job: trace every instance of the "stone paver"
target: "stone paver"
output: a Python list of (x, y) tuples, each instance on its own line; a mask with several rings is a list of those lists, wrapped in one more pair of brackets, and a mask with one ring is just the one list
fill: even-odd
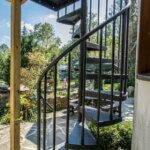
[[(37, 148), (37, 128), (36, 124), (32, 123), (21, 123), (21, 150), (36, 150)], [(59, 112), (58, 115), (57, 119), (56, 134), (56, 143), (57, 145), (61, 145), (65, 140), (66, 130), (66, 113), (62, 112)], [(9, 130), (9, 125), (3, 125), (5, 126), (0, 126), (0, 150), (2, 149), (5, 150), (9, 150), (10, 148), (10, 138), (9, 134), (10, 128)], [(123, 102), (123, 106), (122, 108), (124, 120), (128, 120), (132, 121), (133, 119), (133, 106), (134, 102), (133, 98), (129, 98), (128, 100)], [(47, 117), (47, 122), (46, 131), (47, 129), (46, 136), (46, 145), (47, 149), (50, 149), (52, 144), (53, 136), (52, 138), (53, 132), (53, 126), (52, 119), (52, 115), (48, 114)], [(74, 115), (70, 115), (70, 133), (77, 119), (77, 115), (76, 114)], [(43, 131), (41, 126), (41, 133)], [(42, 138), (42, 135), (41, 136)], [(42, 146), (42, 143), (41, 144)]]
[[(21, 150), (36, 150), (37, 148), (37, 128), (36, 124), (32, 123), (21, 123)], [(57, 122), (56, 131), (56, 144), (58, 145), (64, 142), (65, 141), (66, 133), (66, 113), (59, 112), (56, 122)], [(0, 126), (0, 149), (3, 148), (3, 150), (9, 150), (10, 148), (10, 136), (9, 134), (10, 130), (9, 125), (5, 126)], [(46, 145), (47, 149), (50, 149), (52, 144), (53, 136), (53, 122), (51, 117), (47, 119), (47, 123), (46, 130), (47, 130), (46, 135)], [(76, 121), (77, 117), (76, 113), (75, 115), (70, 115), (70, 133), (72, 129)], [(43, 133), (43, 128), (41, 125), (41, 133)], [(41, 137), (43, 137), (42, 134)], [(41, 144), (42, 146), (42, 143)]]

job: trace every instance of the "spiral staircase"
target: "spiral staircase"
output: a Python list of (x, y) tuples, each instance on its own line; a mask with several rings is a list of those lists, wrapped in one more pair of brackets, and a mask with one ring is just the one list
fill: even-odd
[[(38, 127), (37, 140), (38, 150), (42, 149), (65, 150), (71, 149), (86, 150), (94, 150), (99, 149), (99, 128), (102, 127), (118, 123), (122, 121), (122, 102), (127, 99), (127, 85), (128, 73), (127, 75), (128, 67), (128, 38), (129, 22), (130, 0), (107, 0), (104, 2), (100, 0), (80, 0), (82, 1), (74, 0), (48, 0), (32, 0), (39, 4), (58, 12), (57, 22), (73, 26), (72, 37), (77, 40), (70, 46), (59, 56), (51, 63), (47, 67), (39, 77), (37, 89), (38, 109)], [(59, 75), (59, 64), (65, 57), (67, 64), (67, 86), (66, 93), (67, 97), (66, 112), (65, 140), (63, 143), (57, 144), (57, 140), (58, 136), (56, 131), (57, 129), (57, 103)], [(52, 128), (52, 138), (51, 147), (46, 146), (48, 141), (46, 138), (47, 134), (47, 116), (46, 114), (48, 108), (53, 115), (52, 120), (53, 127)], [(71, 97), (71, 90), (72, 74), (76, 74), (76, 78), (78, 81), (78, 97), (75, 101)], [(70, 131), (70, 109), (77, 109), (77, 120), (72, 129)], [(90, 122), (97, 127), (97, 137), (94, 137), (88, 128), (87, 122)], [(79, 49), (79, 55), (76, 67), (73, 66), (73, 57), (75, 49)], [(48, 99), (49, 95), (49, 86), (53, 91), (53, 102), (49, 103)], [(93, 19), (92, 15), (96, 12), (97, 16), (96, 22), (93, 26)], [(109, 89), (105, 89), (105, 83), (108, 82), (110, 87)], [(95, 83), (92, 87), (88, 84), (88, 81)], [(95, 104), (93, 105), (88, 104), (89, 100)], [(53, 82), (50, 86), (49, 79), (53, 80)], [(115, 87), (117, 82), (118, 88)], [(93, 10), (96, 8), (97, 6), (97, 10)]]

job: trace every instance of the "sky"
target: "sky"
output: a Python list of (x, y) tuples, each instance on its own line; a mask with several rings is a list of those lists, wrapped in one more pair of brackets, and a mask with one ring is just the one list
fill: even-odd
[[(31, 2), (33, 1), (28, 0), (25, 4), (22, 5), (22, 10), (21, 25), (23, 28), (24, 24), (26, 28), (30, 30), (33, 30), (33, 26), (36, 24), (41, 22), (42, 23), (47, 22), (53, 25), (55, 33), (55, 35), (61, 38), (62, 44), (66, 44), (69, 40), (71, 37), (71, 35), (69, 33), (71, 28), (72, 27), (67, 25), (61, 24), (56, 22), (57, 17), (57, 13), (38, 4)], [(0, 44), (5, 43), (9, 46), (10, 46), (10, 23), (11, 15), (10, 10), (11, 12), (10, 3), (5, 0), (0, 0), (1, 1), (0, 4)], [(96, 13), (97, 4), (98, 3), (94, 3), (92, 10), (93, 9)], [(101, 13), (104, 14), (104, 9), (105, 7), (103, 3), (101, 6)], [(99, 0), (95, 0), (95, 2), (98, 1)]]
[[(47, 22), (53, 25), (55, 33), (55, 35), (61, 38), (63, 44), (67, 43), (67, 42), (71, 37), (71, 35), (69, 33), (71, 26), (61, 24), (56, 22), (57, 17), (57, 13), (51, 10), (37, 4), (32, 2), (33, 1), (28, 0), (25, 4), (22, 5), (22, 10), (21, 25), (22, 27), (25, 25), (27, 29), (32, 30), (34, 25), (41, 22), (42, 23)], [(11, 12), (10, 3), (5, 0), (1, 0), (0, 5), (0, 44), (5, 43), (9, 45), (10, 45), (10, 23), (11, 15), (10, 10)]]

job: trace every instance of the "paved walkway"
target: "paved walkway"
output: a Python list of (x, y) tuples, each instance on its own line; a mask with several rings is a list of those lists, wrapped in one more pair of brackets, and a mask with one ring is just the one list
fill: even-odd
[[(37, 129), (36, 124), (30, 123), (21, 123), (21, 150), (35, 150), (38, 148), (36, 147), (37, 141), (36, 142), (37, 135)], [(56, 133), (57, 139), (56, 144), (60, 144), (60, 143), (64, 142), (66, 130), (66, 113), (62, 112), (59, 112), (58, 115), (57, 122)], [(2, 149), (5, 150), (9, 150), (10, 148), (10, 144), (9, 137), (10, 139), (9, 132), (10, 130), (8, 125), (3, 125), (5, 126), (0, 126), (0, 150)], [(124, 120), (128, 120), (132, 121), (133, 119), (133, 106), (134, 100), (131, 98), (130, 97), (127, 101), (123, 102), (123, 106), (122, 108), (124, 119)], [(48, 116), (47, 123), (47, 133), (46, 143), (47, 149), (51, 148), (50, 146), (52, 143), (52, 125), (53, 127), (51, 116)], [(75, 123), (77, 118), (76, 114), (74, 115), (70, 115), (70, 130), (71, 130)]]

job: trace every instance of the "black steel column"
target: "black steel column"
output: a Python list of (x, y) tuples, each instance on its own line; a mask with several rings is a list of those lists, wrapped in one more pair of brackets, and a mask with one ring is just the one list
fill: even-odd
[[(79, 99), (78, 114), (78, 121), (81, 122), (82, 117), (80, 113), (80, 107), (82, 104), (83, 99), (82, 95), (83, 97), (84, 85), (83, 77), (84, 73), (84, 61), (87, 61), (85, 60), (84, 60), (86, 52), (86, 46), (85, 42), (87, 41), (83, 41), (80, 46), (80, 61), (79, 66), (80, 64), (79, 69), (80, 73), (79, 78)], [(81, 10), (82, 8), (81, 13), (81, 37), (83, 37), (87, 32), (87, 0), (81, 0)]]

